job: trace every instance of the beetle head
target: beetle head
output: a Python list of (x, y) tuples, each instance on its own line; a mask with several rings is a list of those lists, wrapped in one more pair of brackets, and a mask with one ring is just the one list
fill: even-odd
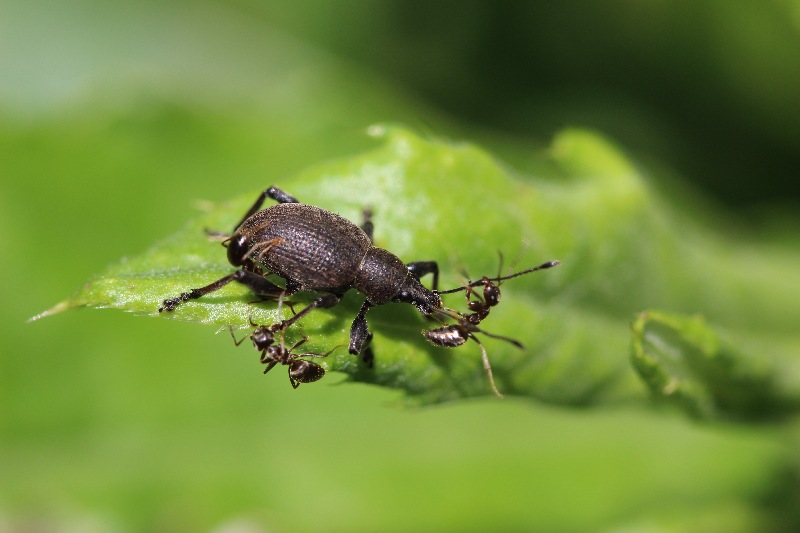
[(227, 246), (227, 254), (229, 262), (234, 266), (239, 266), (243, 265), (249, 252), (248, 237), (243, 234), (235, 234), (230, 239)]

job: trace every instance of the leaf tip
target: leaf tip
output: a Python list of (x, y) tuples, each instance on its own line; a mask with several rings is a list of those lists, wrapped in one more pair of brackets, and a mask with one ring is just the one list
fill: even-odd
[(58, 303), (52, 307), (28, 319), (27, 322), (30, 323), (41, 319), (50, 316), (60, 313), (68, 309), (72, 306), (68, 300), (65, 300)]

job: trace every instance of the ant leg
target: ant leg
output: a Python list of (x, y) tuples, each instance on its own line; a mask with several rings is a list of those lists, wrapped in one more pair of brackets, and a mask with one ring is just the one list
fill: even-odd
[[(327, 352), (323, 354), (312, 353), (308, 353), (294, 354), (294, 357), (298, 360), (303, 360), (299, 358), (307, 357), (326, 358), (336, 350), (345, 345), (338, 345), (333, 348)], [(305, 361), (307, 364), (311, 362)]]
[(502, 399), (503, 396), (498, 389), (495, 383), (492, 370), (485, 347), (483, 345), (474, 335), (469, 335), (479, 346), (481, 351), (484, 370), (488, 378), (490, 386), (493, 392), (498, 398)]
[(340, 300), (340, 297), (332, 293), (327, 293), (318, 297), (307, 306), (291, 318), (282, 322), (280, 326), (282, 330), (286, 329), (311, 311), (316, 308), (329, 308), (338, 304)]
[(433, 261), (418, 261), (409, 263), (406, 265), (410, 273), (418, 279), (427, 274), (432, 273), (433, 275), (433, 281), (432, 288), (434, 291), (438, 290), (439, 267), (437, 262)]
[(366, 233), (372, 243), (373, 237), (374, 225), (372, 222), (372, 209), (368, 207), (363, 210), (363, 221), (360, 227)]
[[(275, 367), (278, 363), (278, 362), (274, 360), (270, 360), (267, 364), (266, 369), (262, 372), (265, 374), (267, 373)], [(261, 362), (265, 362), (267, 361), (263, 361)]]
[[(288, 349), (290, 354), (297, 348), (304, 344), (308, 341), (308, 337), (302, 337), (301, 339), (296, 342)], [(296, 356), (299, 357), (301, 356)]]
[(369, 330), (365, 315), (371, 306), (369, 302), (365, 301), (353, 322), (351, 328), (350, 336), (349, 353), (353, 355), (360, 355), (365, 348), (369, 351), (364, 356), (364, 361), (371, 365), (371, 351), (368, 347), (373, 335)]
[(222, 278), (206, 286), (185, 292), (174, 298), (164, 300), (161, 307), (159, 308), (159, 312), (167, 311), (171, 312), (181, 303), (192, 299), (196, 299), (215, 291), (234, 281), (247, 286), (255, 293), (260, 296), (277, 296), (283, 293), (283, 289), (269, 281), (262, 275), (243, 270), (237, 270), (237, 271)]
[(242, 338), (243, 339), (237, 340), (234, 333), (233, 327), (229, 325), (229, 331), (232, 338), (234, 342), (236, 347), (238, 347), (242, 342), (250, 336), (246, 335)]

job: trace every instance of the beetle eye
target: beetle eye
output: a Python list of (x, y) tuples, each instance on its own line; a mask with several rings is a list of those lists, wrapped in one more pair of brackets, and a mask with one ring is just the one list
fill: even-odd
[(239, 266), (244, 263), (244, 259), (248, 251), (247, 243), (248, 239), (245, 235), (234, 235), (231, 239), (228, 245), (227, 254), (229, 262), (234, 266)]

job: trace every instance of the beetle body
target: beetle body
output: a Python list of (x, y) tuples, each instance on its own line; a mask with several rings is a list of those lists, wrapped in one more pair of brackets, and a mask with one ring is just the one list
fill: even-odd
[(228, 259), (231, 264), (250, 270), (262, 268), (285, 279), (286, 286), (283, 292), (301, 291), (327, 293), (341, 297), (347, 290), (354, 288), (365, 295), (369, 305), (381, 305), (391, 301), (414, 304), (426, 315), (443, 306), (437, 293), (424, 287), (411, 269), (396, 256), (386, 250), (373, 246), (370, 236), (361, 228), (341, 216), (315, 206), (291, 202), (278, 204), (256, 212), (244, 219), (232, 236), (228, 248)]
[[(231, 242), (243, 242), (244, 246), (228, 246), (229, 261), (235, 266), (240, 266), (248, 260), (256, 260), (268, 270), (285, 279), (288, 285), (297, 290), (341, 294), (353, 286), (358, 269), (364, 257), (372, 246), (370, 239), (363, 230), (348, 220), (336, 214), (314, 206), (296, 203), (286, 203), (275, 205), (257, 212), (245, 220), (233, 235)], [(258, 247), (270, 242), (275, 243), (262, 253)]]

